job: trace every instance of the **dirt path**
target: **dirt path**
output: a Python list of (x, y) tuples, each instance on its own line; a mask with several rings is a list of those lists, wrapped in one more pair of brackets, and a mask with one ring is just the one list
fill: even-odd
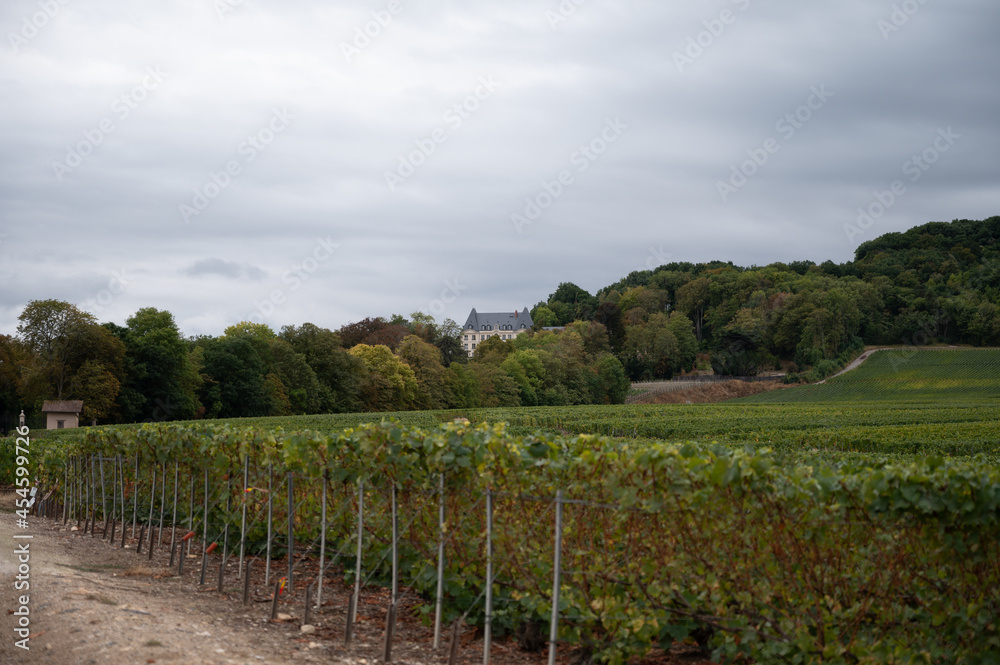
[(890, 350), (897, 347), (885, 347), (883, 348), (877, 348), (864, 351), (861, 355), (840, 371), (831, 376), (821, 381), (817, 382), (817, 385), (825, 383), (829, 379), (839, 376), (847, 372), (855, 369), (868, 359), (872, 354), (881, 351)]
[[(83, 534), (71, 523), (30, 516), (27, 531), (17, 527), (12, 494), (0, 495), (0, 664), (79, 665), (173, 664), (182, 665), (238, 665), (306, 663), (334, 663), (340, 665), (368, 665), (381, 660), (387, 591), (375, 587), (364, 590), (359, 608), (354, 644), (348, 650), (343, 644), (346, 601), (351, 588), (334, 584), (324, 592), (323, 616), (312, 620), (317, 630), (309, 635), (301, 632), (304, 605), (301, 592), (280, 605), (278, 611), (292, 616), (288, 621), (270, 622), (270, 595), (263, 586), (262, 571), (254, 569), (250, 607), (244, 608), (234, 563), (222, 595), (217, 592), (217, 571), (203, 588), (199, 584), (200, 558), (192, 558), (181, 576), (167, 566), (170, 552), (165, 542), (151, 561), (135, 552), (133, 540), (123, 550), (98, 537)], [(447, 663), (447, 637), (440, 653), (432, 650), (432, 632), (408, 611), (415, 599), (403, 596), (392, 661), (415, 665)], [(30, 651), (15, 647), (20, 591), (14, 590), (19, 565), (15, 548), (29, 542)], [(526, 653), (510, 638), (493, 643), (492, 660), (495, 665), (544, 665), (547, 652)], [(708, 665), (693, 646), (676, 645), (670, 653), (655, 653), (641, 665)], [(482, 661), (482, 642), (471, 629), (460, 634), (459, 662), (473, 664)], [(570, 663), (569, 649), (560, 649), (559, 665)], [(31, 540), (14, 539), (15, 534), (31, 534)]]
[[(271, 624), (264, 621), (268, 614), (259, 606), (248, 611), (215, 593), (194, 591), (179, 577), (156, 578), (167, 571), (130, 551), (113, 548), (99, 538), (83, 536), (49, 520), (31, 517), (28, 531), (17, 529), (14, 514), (0, 511), (0, 578), (3, 584), (0, 593), (0, 663), (125, 665), (135, 663), (232, 664), (236, 663), (367, 662), (364, 658), (333, 657), (335, 649), (300, 637), (290, 624)], [(19, 605), (14, 585), (17, 568), (15, 547), (27, 541), (30, 548), (30, 651), (14, 647), (15, 610)], [(14, 540), (14, 533), (31, 533), (32, 540)]]

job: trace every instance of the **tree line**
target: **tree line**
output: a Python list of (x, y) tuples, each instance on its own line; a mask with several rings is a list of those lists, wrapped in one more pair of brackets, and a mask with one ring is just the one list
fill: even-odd
[(461, 328), (450, 318), (440, 325), (430, 316), (417, 312), (409, 317), (369, 318), (332, 330), (309, 323), (287, 326), (276, 332), (265, 324), (244, 322), (229, 327), (219, 336), (183, 337), (169, 311), (141, 308), (122, 325), (100, 322), (71, 303), (57, 300), (30, 301), (20, 316), (17, 336), (0, 336), (0, 401), (5, 429), (14, 426), (21, 408), (39, 424), (44, 400), (83, 400), (82, 424), (331, 413), (512, 406), (541, 404), (560, 405), (622, 402), (630, 386), (623, 367), (588, 323), (581, 323), (559, 336), (525, 337), (516, 344), (495, 340), (482, 344), (471, 359), (459, 343)]
[[(890, 233), (858, 246), (854, 260), (845, 263), (801, 261), (746, 267), (719, 261), (699, 264), (676, 262), (633, 273), (593, 295), (567, 282), (532, 310), (533, 321), (539, 326), (557, 326), (582, 319), (604, 325), (612, 348), (632, 379), (664, 378), (696, 367), (696, 360), (717, 374), (752, 375), (767, 369), (781, 369), (817, 380), (830, 374), (865, 345), (921, 345), (931, 343), (1000, 346), (1000, 216), (981, 221), (932, 222), (901, 233)], [(696, 354), (686, 331), (688, 321), (693, 325)]]
[(926, 224), (902, 233), (890, 233), (858, 246), (853, 260), (845, 263), (801, 261), (746, 267), (719, 261), (700, 263), (675, 262), (631, 274), (593, 294), (567, 281), (532, 309), (533, 329), (506, 342), (495, 337), (479, 345), (471, 359), (461, 347), (461, 328), (450, 318), (439, 324), (427, 314), (368, 318), (332, 330), (308, 323), (275, 331), (265, 325), (245, 322), (228, 327), (220, 336), (183, 337), (169, 311), (141, 308), (122, 325), (102, 323), (70, 303), (56, 300), (31, 301), (20, 315), (17, 336), (0, 336), (0, 425), (9, 430), (21, 409), (36, 419), (44, 399), (83, 399), (83, 422), (130, 422), (254, 416), (423, 409), (621, 403), (633, 380), (663, 379), (693, 371), (742, 376), (782, 369), (791, 380), (825, 378), (866, 345), (944, 343), (1000, 346), (1000, 216), (985, 220)]

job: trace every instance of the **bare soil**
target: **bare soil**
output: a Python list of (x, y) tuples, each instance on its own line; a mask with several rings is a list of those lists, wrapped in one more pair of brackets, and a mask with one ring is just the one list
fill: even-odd
[(714, 403), (758, 394), (788, 387), (788, 385), (772, 381), (750, 382), (737, 380), (708, 383), (684, 389), (655, 393), (640, 397), (633, 403), (640, 404), (673, 404), (696, 403)]
[[(227, 567), (223, 594), (217, 591), (220, 557), (212, 555), (205, 586), (200, 584), (200, 555), (186, 559), (183, 574), (178, 576), (176, 565), (168, 569), (170, 532), (165, 529), (163, 543), (148, 560), (146, 547), (137, 555), (136, 540), (129, 538), (122, 550), (119, 530), (114, 546), (102, 538), (102, 524), (95, 536), (78, 531), (76, 523), (30, 516), (28, 530), (18, 529), (13, 508), (15, 494), (0, 495), (0, 664), (91, 665), (162, 664), (209, 665), (287, 664), (316, 662), (361, 665), (382, 662), (385, 618), (389, 600), (387, 590), (375, 587), (363, 590), (352, 646), (344, 647), (346, 608), (351, 588), (336, 581), (324, 588), (322, 609), (313, 611), (314, 633), (303, 633), (304, 582), (280, 596), (278, 612), (290, 619), (270, 621), (272, 590), (264, 586), (264, 564), (253, 565), (249, 608), (242, 605), (242, 583), (237, 578), (238, 557)], [(433, 633), (412, 612), (417, 597), (403, 593), (392, 654), (394, 663), (448, 663), (450, 631), (443, 637), (441, 650), (432, 649)], [(15, 647), (18, 597), (26, 592), (13, 589), (18, 567), (16, 545), (30, 542), (30, 651)], [(534, 653), (523, 652), (512, 637), (493, 641), (491, 662), (496, 665), (544, 665), (548, 650)], [(707, 661), (695, 645), (677, 645), (668, 653), (658, 651), (632, 665), (708, 665)], [(482, 639), (473, 628), (460, 632), (458, 663), (482, 663)], [(560, 648), (559, 665), (569, 665), (572, 654), (568, 648)], [(32, 540), (14, 540), (14, 534), (32, 534)], [(307, 565), (302, 566), (304, 581), (311, 576)]]

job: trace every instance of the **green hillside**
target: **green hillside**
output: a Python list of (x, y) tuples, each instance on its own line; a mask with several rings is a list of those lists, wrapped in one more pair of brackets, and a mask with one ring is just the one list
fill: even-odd
[(1000, 400), (1000, 349), (968, 349), (927, 350), (897, 349), (874, 352), (860, 367), (823, 383), (767, 393), (737, 400), (744, 403), (798, 403), (883, 402), (952, 404), (965, 405)]

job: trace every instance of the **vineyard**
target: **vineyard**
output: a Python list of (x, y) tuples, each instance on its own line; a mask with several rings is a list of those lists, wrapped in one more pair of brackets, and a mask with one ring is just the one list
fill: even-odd
[(362, 588), (375, 583), (391, 588), (387, 633), (402, 589), (419, 595), (418, 611), (435, 627), (436, 640), (461, 624), (477, 626), (488, 635), (554, 632), (558, 649), (578, 649), (600, 662), (621, 663), (679, 639), (707, 643), (720, 661), (812, 663), (994, 663), (1000, 661), (1000, 352), (913, 352), (897, 365), (889, 353), (874, 354), (861, 368), (820, 385), (782, 390), (728, 404), (504, 409), (391, 414), (397, 421), (361, 425), (370, 415), (311, 416), (64, 430), (31, 442), (41, 494), (36, 509), (98, 532), (124, 547), (125, 534), (170, 549), (181, 567), (191, 553), (200, 556), (201, 583), (226, 560), (238, 558), (240, 582), (250, 586), (249, 566), (266, 568), (265, 586), (282, 579), (292, 591), (306, 589), (320, 612), (324, 590), (339, 582)]

